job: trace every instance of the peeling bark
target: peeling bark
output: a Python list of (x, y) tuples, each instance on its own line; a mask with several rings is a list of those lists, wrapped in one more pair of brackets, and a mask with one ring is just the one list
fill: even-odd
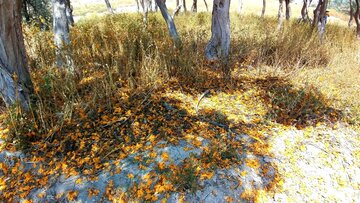
[(176, 47), (181, 47), (181, 41), (179, 36), (174, 22), (173, 19), (169, 13), (165, 4), (165, 0), (157, 0), (154, 2), (156, 2), (160, 10), (163, 17), (167, 24), (168, 29), (170, 37), (172, 38)]
[(230, 0), (214, 0), (213, 6), (212, 17), (212, 22), (211, 31), (212, 33), (211, 38), (206, 47), (205, 52), (206, 58), (209, 60), (227, 60), (229, 55), (230, 47), (230, 21), (229, 14)]
[(21, 0), (0, 0), (0, 77), (0, 93), (2, 98), (7, 106), (10, 106), (18, 103), (24, 111), (29, 110), (30, 96), (33, 92), (33, 87), (28, 69), (24, 43), (21, 25), (21, 8), (22, 4)]

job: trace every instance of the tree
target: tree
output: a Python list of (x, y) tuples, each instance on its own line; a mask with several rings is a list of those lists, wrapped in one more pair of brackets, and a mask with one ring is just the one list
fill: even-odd
[(114, 13), (114, 10), (113, 10), (111, 5), (109, 1), (110, 0), (105, 0), (106, 5), (108, 10), (110, 13)]
[(356, 0), (356, 7), (355, 18), (354, 16), (357, 27), (357, 36), (359, 40), (360, 38), (360, 0)]
[(140, 0), (141, 5), (143, 12), (143, 20), (146, 24), (147, 20), (148, 12), (149, 12), (150, 0)]
[(328, 0), (319, 0), (318, 4), (315, 10), (314, 11), (313, 27), (315, 27), (317, 26), (321, 42), (322, 42), (324, 37), (327, 20), (327, 10)]
[[(193, 0), (193, 2), (192, 6), (191, 11), (195, 13), (197, 12), (197, 0)], [(204, 0), (204, 3), (206, 7), (207, 12), (208, 10), (208, 6), (206, 0)], [(177, 0), (177, 5), (179, 1), (180, 0)]]
[(223, 60), (227, 61), (228, 59), (230, 48), (230, 21), (229, 14), (230, 0), (214, 0), (213, 4), (212, 19), (211, 34), (212, 32), (211, 38), (206, 47), (205, 52), (206, 58), (210, 60)]
[(263, 0), (263, 4), (261, 16), (263, 19), (265, 14), (266, 8), (266, 0)]
[(66, 16), (69, 26), (74, 26), (74, 20), (73, 16), (72, 12), (73, 14), (73, 9), (71, 5), (70, 0), (65, 0), (65, 8)]
[(181, 47), (181, 41), (179, 36), (174, 22), (172, 17), (169, 13), (165, 3), (165, 0), (155, 0), (156, 3), (160, 9), (162, 15), (167, 24), (168, 29), (170, 37), (172, 38), (176, 47)]
[(73, 71), (73, 63), (71, 58), (68, 52), (65, 48), (70, 44), (69, 31), (69, 26), (70, 24), (66, 10), (68, 5), (68, 0), (53, 0), (53, 23), (54, 41), (56, 48), (56, 64), (58, 67), (62, 67), (67, 66), (70, 71)]
[(183, 5), (182, 5), (185, 13), (186, 11), (187, 13), (186, 0), (183, 0)]
[(24, 111), (29, 110), (30, 96), (33, 92), (33, 87), (29, 73), (25, 50), (21, 25), (21, 12), (22, 0), (0, 0), (0, 77), (0, 93), (3, 100), (8, 107), (17, 103), (18, 103)]
[(191, 11), (195, 13), (197, 12), (197, 0), (193, 0), (193, 2), (192, 6)]
[(305, 22), (308, 21), (309, 21), (308, 11), (308, 7), (309, 7), (312, 1), (313, 0), (303, 0), (303, 5), (301, 11), (301, 18), (302, 18), (301, 20)]
[(278, 23), (278, 30), (281, 29), (283, 22), (283, 5), (285, 1), (285, 6), (286, 10), (285, 12), (286, 20), (289, 20), (291, 15), (291, 13), (290, 0), (279, 0), (279, 4), (278, 17), (279, 22)]
[(137, 12), (140, 12), (140, 7), (139, 0), (135, 0), (137, 5)]
[(285, 0), (286, 12), (286, 20), (289, 20), (291, 16), (291, 13), (290, 0)]
[(283, 22), (283, 2), (284, 2), (283, 0), (279, 0), (279, 4), (278, 15), (278, 28), (276, 29), (280, 30), (282, 26)]

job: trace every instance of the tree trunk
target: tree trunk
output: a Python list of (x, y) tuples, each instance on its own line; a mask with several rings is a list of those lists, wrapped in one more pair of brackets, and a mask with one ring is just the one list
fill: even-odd
[(322, 1), (324, 0), (319, 0), (316, 8), (313, 12), (314, 12), (313, 27), (316, 27), (318, 25), (319, 21), (320, 12), (321, 8), (323, 2)]
[(65, 3), (66, 8), (65, 6), (66, 15), (69, 27), (70, 26), (74, 26), (74, 21), (73, 16), (72, 12), (73, 14), (73, 9), (71, 5), (70, 0), (66, 0)]
[(137, 5), (137, 12), (140, 12), (140, 7), (139, 0), (135, 0)]
[(196, 13), (197, 11), (197, 0), (193, 0), (192, 8), (191, 9), (193, 13)]
[(228, 60), (229, 53), (230, 47), (230, 21), (229, 14), (230, 0), (214, 0), (213, 4), (212, 19), (212, 23), (211, 30), (212, 34), (211, 38), (206, 47), (205, 52), (206, 58), (209, 60)]
[(66, 7), (67, 9), (66, 2), (68, 0), (53, 0), (53, 25), (54, 37), (54, 41), (56, 48), (56, 64), (58, 67), (62, 67), (66, 66), (69, 70), (73, 71), (73, 65), (72, 60), (68, 51), (66, 46), (70, 44), (69, 31), (69, 22), (66, 13)]
[(283, 22), (283, 4), (284, 0), (279, 0), (279, 4), (278, 15), (278, 25), (277, 30), (280, 30), (282, 26)]
[(139, 0), (141, 1), (141, 5), (143, 10), (143, 17), (144, 17), (143, 19), (145, 23), (147, 22), (147, 18), (149, 10), (150, 10), (151, 4), (151, 0)]
[(30, 22), (30, 16), (28, 10), (27, 2), (24, 0), (22, 0), (22, 11), (26, 21), (29, 25)]
[(307, 21), (308, 17), (307, 19), (307, 7), (308, 3), (307, 0), (303, 0), (303, 5), (301, 11), (301, 15), (302, 21), (305, 21), (303, 22)]
[(289, 20), (291, 16), (291, 13), (290, 0), (285, 0), (286, 10), (286, 20)]
[(350, 11), (349, 12), (350, 18), (348, 24), (349, 27), (351, 27), (353, 19), (354, 13), (352, 5), (352, 0), (349, 0)]
[(110, 13), (114, 13), (114, 12), (110, 3), (109, 0), (105, 0), (106, 5), (108, 10)]
[(187, 0), (183, 0), (183, 6), (184, 12), (187, 12), (186, 1)]
[(279, 0), (279, 4), (278, 15), (278, 19), (282, 18), (283, 14), (283, 0)]
[(318, 4), (314, 12), (313, 26), (315, 27), (317, 26), (320, 39), (321, 42), (323, 42), (327, 20), (327, 15), (326, 11), (328, 2), (328, 0), (319, 0)]
[(263, 0), (263, 4), (261, 16), (263, 19), (265, 14), (266, 8), (266, 0)]
[(208, 10), (208, 5), (206, 1), (207, 0), (204, 0), (204, 3), (206, 7), (207, 12)]
[(155, 7), (155, 12), (159, 11), (158, 10), (158, 6), (156, 2), (157, 1), (154, 1)]
[(22, 3), (21, 0), (0, 0), (0, 77), (0, 93), (2, 98), (7, 106), (10, 106), (18, 103), (24, 111), (29, 110), (30, 96), (33, 92), (33, 87), (28, 69), (28, 65), (27, 63), (24, 43), (21, 25), (22, 16), (21, 15), (21, 7)]
[(165, 21), (166, 21), (170, 37), (172, 38), (176, 47), (181, 47), (181, 41), (179, 36), (174, 22), (173, 19), (169, 13), (165, 4), (165, 0), (156, 0), (156, 3), (158, 6)]
[(238, 0), (238, 9), (237, 10), (238, 14), (241, 14), (243, 6), (243, 0)]
[(360, 0), (356, 0), (356, 5), (355, 20), (357, 28), (357, 38), (360, 39)]

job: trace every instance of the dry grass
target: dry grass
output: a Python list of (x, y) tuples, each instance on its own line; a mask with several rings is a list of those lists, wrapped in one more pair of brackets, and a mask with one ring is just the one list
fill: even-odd
[[(53, 68), (54, 60), (54, 47), (52, 43), (52, 33), (31, 27), (25, 29), (31, 71), (36, 91), (37, 101), (32, 118), (26, 119), (12, 115), (11, 123), (19, 137), (26, 129), (36, 129), (41, 134), (51, 134), (73, 119), (75, 109), (97, 109), (100, 105), (112, 110), (116, 97), (127, 91), (141, 92), (149, 88), (159, 87), (170, 78), (176, 78), (184, 84), (200, 88), (213, 77), (204, 70), (217, 68), (221, 64), (208, 64), (203, 57), (203, 51), (210, 34), (210, 21), (211, 17), (209, 13), (200, 13), (195, 15), (181, 15), (175, 20), (183, 42), (183, 47), (181, 51), (174, 48), (166, 31), (166, 27), (160, 14), (151, 14), (146, 29), (142, 22), (142, 16), (138, 14), (109, 15), (102, 18), (94, 18), (78, 23), (71, 31), (72, 44), (69, 48), (76, 67), (76, 73), (72, 74)], [(234, 79), (240, 75), (248, 77), (279, 77), (289, 79), (293, 85), (300, 87), (310, 94), (321, 94), (319, 98), (325, 97), (331, 107), (342, 111), (346, 115), (345, 121), (356, 125), (360, 123), (359, 94), (359, 43), (355, 39), (353, 31), (345, 27), (334, 25), (328, 27), (326, 41), (321, 46), (316, 32), (306, 24), (300, 24), (294, 21), (285, 23), (283, 31), (275, 31), (277, 24), (276, 18), (261, 19), (257, 16), (247, 15), (242, 17), (232, 16), (232, 37), (231, 66)], [(279, 101), (287, 106), (286, 87), (283, 94), (278, 92), (285, 101)]]

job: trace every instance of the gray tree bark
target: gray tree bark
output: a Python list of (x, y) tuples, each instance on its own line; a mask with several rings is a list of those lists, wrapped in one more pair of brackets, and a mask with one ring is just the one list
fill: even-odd
[(303, 0), (303, 5), (301, 11), (301, 18), (302, 18), (301, 20), (305, 22), (309, 20), (308, 13), (308, 7), (311, 3), (311, 0)]
[(186, 1), (187, 0), (183, 0), (183, 6), (184, 12), (187, 12)]
[(10, 106), (18, 103), (24, 111), (29, 110), (30, 96), (33, 92), (33, 87), (28, 69), (28, 67), (25, 50), (21, 25), (22, 16), (21, 15), (21, 7), (22, 3), (21, 0), (0, 0), (0, 77), (0, 93), (3, 100), (7, 106)]
[(289, 20), (291, 16), (291, 13), (290, 0), (285, 0), (286, 10), (286, 20)]
[(69, 31), (69, 22), (66, 13), (66, 7), (67, 9), (66, 2), (68, 0), (53, 0), (53, 25), (54, 37), (54, 41), (56, 48), (56, 64), (58, 67), (62, 67), (66, 66), (70, 71), (73, 71), (73, 63), (69, 53), (65, 48), (70, 44)]
[(65, 7), (66, 15), (69, 26), (74, 26), (74, 20), (73, 16), (72, 12), (73, 14), (73, 9), (71, 5), (70, 0), (66, 0), (65, 3)]
[(110, 13), (114, 13), (114, 12), (110, 3), (109, 0), (105, 0), (106, 5), (108, 10)]
[(353, 19), (354, 13), (352, 5), (352, 0), (349, 0), (350, 11), (349, 12), (350, 18), (348, 24), (349, 27), (351, 27)]
[(357, 38), (360, 39), (360, 0), (356, 0), (356, 7), (355, 18), (354, 16), (357, 28)]
[(176, 47), (181, 47), (181, 41), (179, 36), (174, 22), (172, 17), (169, 13), (167, 8), (165, 4), (165, 0), (155, 0), (155, 1), (159, 8), (163, 17), (167, 24), (168, 29), (170, 37), (172, 38)]
[(278, 25), (277, 30), (280, 30), (282, 26), (283, 22), (283, 6), (284, 0), (279, 0), (279, 4), (278, 15)]
[(266, 0), (263, 0), (263, 5), (261, 15), (261, 16), (263, 19), (265, 14), (266, 8)]
[(230, 0), (214, 0), (213, 4), (211, 32), (212, 32), (211, 38), (206, 47), (205, 52), (206, 58), (209, 60), (228, 60), (229, 53), (230, 49), (230, 21), (229, 14)]
[(151, 0), (140, 0), (143, 11), (143, 20), (146, 24), (147, 20), (148, 12), (150, 11), (151, 7)]
[(135, 0), (137, 5), (137, 12), (140, 12), (140, 7), (139, 0)]
[(327, 20), (327, 16), (326, 12), (328, 3), (328, 0), (319, 0), (318, 4), (315, 10), (314, 11), (313, 27), (317, 27), (321, 43), (322, 42), (323, 42)]
[(195, 13), (197, 12), (197, 0), (193, 0), (193, 2), (191, 10), (194, 14)]

